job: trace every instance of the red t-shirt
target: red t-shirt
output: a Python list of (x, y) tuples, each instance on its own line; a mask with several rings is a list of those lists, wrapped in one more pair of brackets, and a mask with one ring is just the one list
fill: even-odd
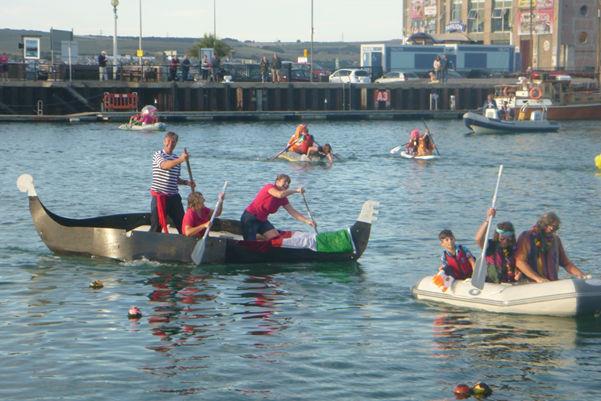
[(287, 198), (277, 198), (269, 194), (269, 189), (277, 187), (273, 184), (266, 184), (258, 193), (255, 198), (245, 210), (255, 216), (259, 221), (267, 221), (268, 215), (276, 212), (280, 206), (284, 206), (290, 203)]
[[(207, 222), (210, 220), (212, 213), (211, 209), (204, 206), (200, 212), (200, 216), (193, 208), (188, 208), (186, 212), (182, 221), (182, 232), (185, 232), (185, 226), (195, 227), (199, 225)], [(205, 231), (205, 228), (198, 233), (193, 236), (195, 237), (202, 237)]]

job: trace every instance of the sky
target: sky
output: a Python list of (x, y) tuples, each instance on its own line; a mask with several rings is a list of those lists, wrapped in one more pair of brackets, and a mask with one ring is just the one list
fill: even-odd
[[(311, 37), (311, 0), (142, 0), (142, 36), (201, 37), (205, 33), (214, 33), (214, 3), (216, 11), (216, 30), (218, 38), (233, 38), (241, 40), (268, 41), (309, 41)], [(346, 41), (375, 41), (400, 39), (402, 31), (402, 0), (313, 0), (314, 42)], [(114, 18), (111, 0), (0, 0), (2, 4), (0, 15), (0, 28), (25, 29), (48, 31), (52, 28), (68, 30), (73, 29), (75, 35), (97, 34), (112, 35), (114, 30)], [(120, 0), (118, 7), (118, 36), (139, 36), (139, 0)]]

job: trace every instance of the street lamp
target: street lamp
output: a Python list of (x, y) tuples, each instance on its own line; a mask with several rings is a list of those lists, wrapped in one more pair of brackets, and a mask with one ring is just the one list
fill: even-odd
[(313, 52), (314, 32), (314, 26), (313, 15), (314, 17), (313, 8), (313, 0), (311, 0), (311, 34), (310, 55), (310, 82), (313, 82), (313, 68), (314, 70), (313, 63)]
[(117, 7), (119, 4), (119, 0), (111, 0), (111, 5), (113, 6), (114, 16), (114, 25), (113, 48), (113, 80), (117, 80), (117, 56), (118, 52), (117, 47)]
[(214, 27), (213, 31), (214, 35), (214, 39), (216, 42), (216, 0), (214, 0), (213, 3), (213, 9), (214, 13), (213, 18), (214, 16)]
[(138, 52), (140, 66), (142, 66), (142, 59), (143, 55), (142, 46), (142, 0), (139, 0), (139, 44), (137, 54)]

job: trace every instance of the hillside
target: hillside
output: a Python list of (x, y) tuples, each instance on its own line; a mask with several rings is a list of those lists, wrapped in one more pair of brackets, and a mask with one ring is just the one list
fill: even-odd
[[(270, 57), (276, 51), (283, 60), (294, 60), (303, 54), (303, 50), (311, 48), (309, 42), (267, 42), (241, 41), (225, 37), (224, 41), (233, 48), (231, 57), (237, 59), (252, 59), (257, 60), (264, 55)], [(333, 69), (335, 65), (335, 60), (338, 59), (340, 66), (355, 66), (359, 64), (361, 42), (314, 42), (314, 60), (328, 68)], [(49, 57), (49, 32), (6, 29), (0, 29), (0, 52), (4, 51), (16, 57), (21, 54), (18, 45), (23, 35), (41, 35), (42, 57)], [(165, 50), (177, 50), (178, 54), (183, 54), (194, 45), (198, 38), (143, 37), (143, 49), (147, 55), (161, 56)], [(83, 36), (75, 35), (75, 40), (79, 43), (79, 56), (96, 56), (102, 50), (106, 50), (109, 56), (112, 52), (112, 36), (87, 35)], [(138, 46), (138, 37), (119, 37), (118, 45), (120, 54), (134, 55)]]

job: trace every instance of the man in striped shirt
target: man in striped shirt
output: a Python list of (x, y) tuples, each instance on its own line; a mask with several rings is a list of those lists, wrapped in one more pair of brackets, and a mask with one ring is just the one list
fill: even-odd
[(173, 132), (169, 132), (164, 136), (163, 149), (154, 153), (152, 164), (152, 179), (151, 192), (152, 196), (151, 207), (151, 232), (158, 232), (163, 231), (168, 233), (167, 222), (167, 217), (170, 217), (178, 232), (182, 233), (181, 226), (184, 215), (181, 197), (178, 192), (178, 185), (190, 185), (193, 192), (195, 185), (194, 181), (180, 179), (181, 164), (188, 160), (189, 154), (186, 150), (179, 156), (172, 154), (175, 148), (179, 137)]

